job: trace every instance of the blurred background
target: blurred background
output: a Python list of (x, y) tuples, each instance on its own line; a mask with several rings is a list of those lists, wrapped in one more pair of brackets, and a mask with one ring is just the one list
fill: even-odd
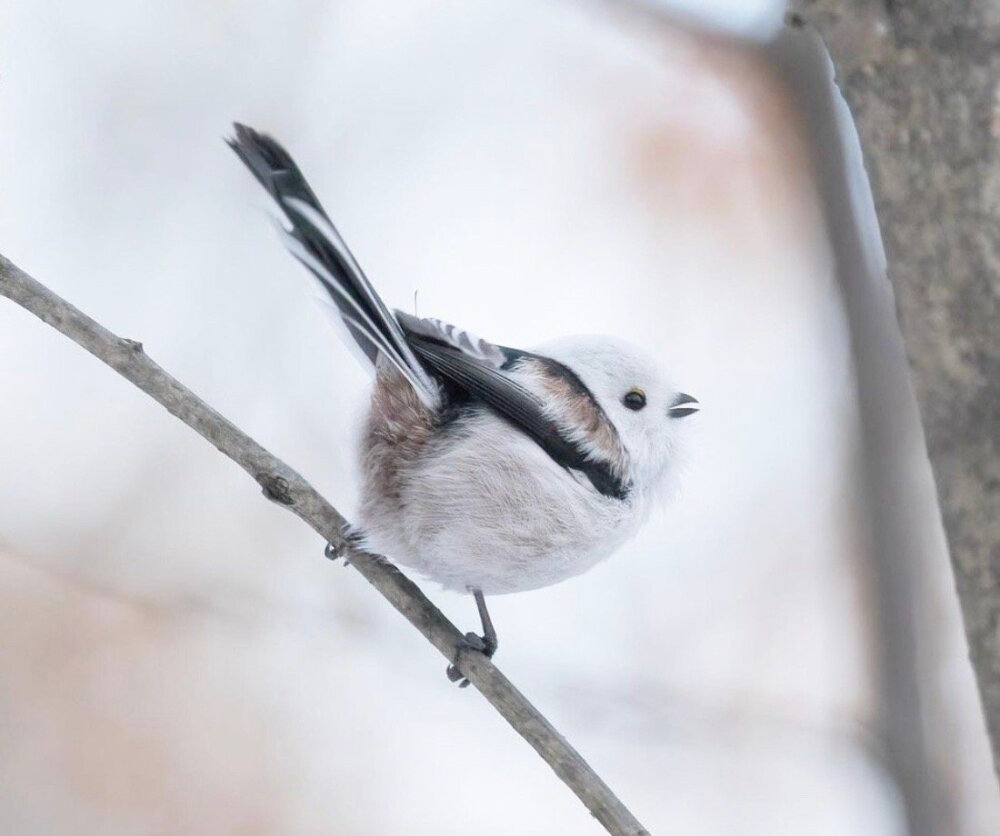
[[(259, 189), (221, 140), (234, 118), (274, 134), (292, 151), (387, 302), (453, 321), (504, 344), (529, 346), (570, 332), (624, 335), (658, 353), (681, 386), (703, 402), (679, 497), (612, 559), (564, 585), (490, 602), (503, 639), (497, 662), (595, 767), (654, 834), (904, 834), (901, 796), (878, 743), (877, 607), (861, 525), (859, 426), (847, 327), (801, 124), (782, 83), (754, 43), (770, 38), (782, 20), (778, 0), (640, 5), (567, 0), (492, 2), (179, 2), (78, 4), (17, 0), (0, 12), (0, 252), (120, 335), (140, 340), (156, 361), (310, 480), (350, 517), (358, 496), (353, 442), (370, 382), (310, 301), (307, 283), (270, 228)], [(521, 834), (602, 832), (575, 798), (477, 694), (450, 685), (440, 656), (355, 573), (322, 559), (322, 542), (296, 518), (263, 500), (253, 480), (134, 388), (26, 312), (5, 301), (0, 307), (0, 824), (4, 833), (152, 833)], [(914, 445), (909, 510), (931, 557), (920, 562), (920, 672), (936, 782), (954, 834), (1000, 833), (998, 795), (924, 452)], [(471, 598), (425, 589), (464, 630), (479, 626)]]

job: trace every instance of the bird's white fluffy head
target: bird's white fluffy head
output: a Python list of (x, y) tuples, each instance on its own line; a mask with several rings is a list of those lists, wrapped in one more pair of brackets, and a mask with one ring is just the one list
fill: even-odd
[(645, 493), (657, 492), (673, 485), (682, 457), (685, 437), (691, 425), (686, 417), (696, 411), (697, 402), (672, 383), (656, 361), (640, 349), (622, 340), (606, 336), (580, 336), (556, 340), (538, 348), (538, 353), (552, 358), (571, 368), (589, 389), (616, 428), (630, 458), (631, 473), (635, 486)]

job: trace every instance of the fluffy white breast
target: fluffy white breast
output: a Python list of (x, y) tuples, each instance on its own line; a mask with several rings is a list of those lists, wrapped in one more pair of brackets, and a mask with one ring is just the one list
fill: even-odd
[(623, 501), (601, 497), (587, 481), (559, 466), (536, 444), (504, 420), (484, 408), (448, 426), (414, 465), (394, 508), (361, 521), (373, 547), (451, 589), (479, 588), (487, 595), (522, 591), (550, 585), (586, 571), (635, 533), (646, 511), (640, 496)]

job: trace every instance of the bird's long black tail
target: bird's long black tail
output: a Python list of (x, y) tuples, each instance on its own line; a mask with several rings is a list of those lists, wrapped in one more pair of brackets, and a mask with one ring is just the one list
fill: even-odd
[(270, 137), (236, 122), (233, 136), (227, 142), (274, 200), (289, 225), (280, 229), (286, 247), (310, 272), (319, 283), (330, 305), (345, 325), (350, 336), (373, 364), (381, 354), (403, 374), (428, 406), (438, 406), (439, 390), (408, 344), (400, 325), (381, 300), (327, 215), (293, 159), (281, 145)]

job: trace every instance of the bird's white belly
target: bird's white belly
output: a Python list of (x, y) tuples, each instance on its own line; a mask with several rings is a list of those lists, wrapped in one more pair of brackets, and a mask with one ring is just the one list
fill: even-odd
[(489, 412), (469, 418), (411, 465), (397, 501), (366, 503), (362, 524), (372, 548), (453, 590), (477, 588), (489, 596), (548, 586), (585, 571), (610, 554), (637, 529), (642, 517), (639, 497), (618, 500), (599, 495), (585, 479), (579, 479), (556, 464), (537, 444)]

